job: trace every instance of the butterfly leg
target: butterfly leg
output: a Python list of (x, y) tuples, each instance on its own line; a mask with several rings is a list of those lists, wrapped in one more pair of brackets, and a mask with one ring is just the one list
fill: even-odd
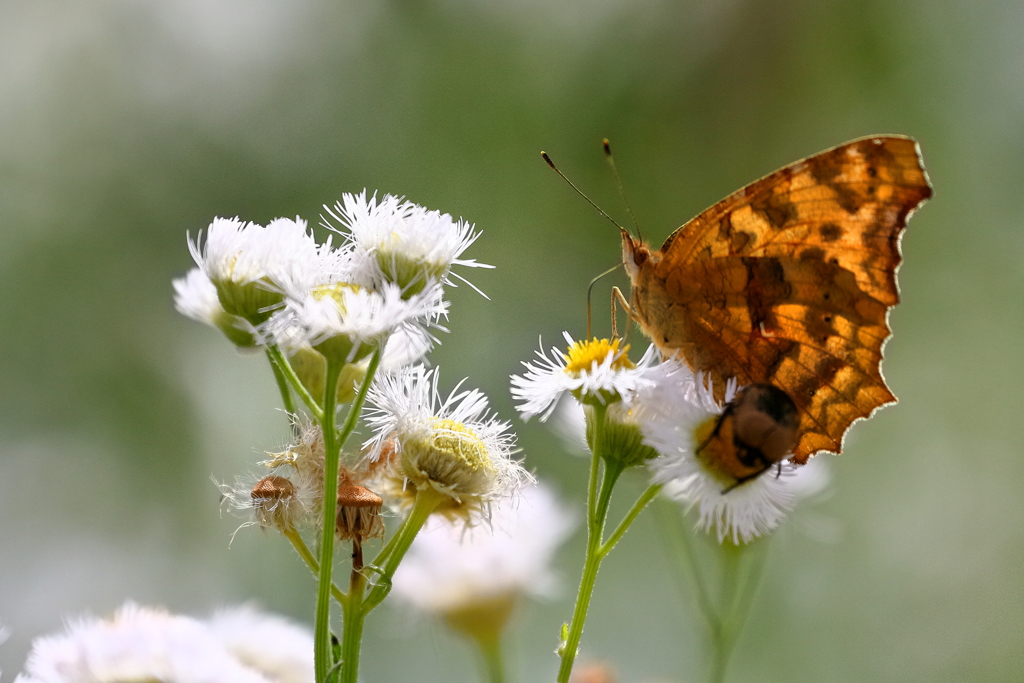
[(762, 469), (754, 473), (738, 479), (733, 483), (721, 491), (723, 496), (741, 485), (758, 477), (762, 474), (771, 469), (774, 465), (770, 464)]
[[(630, 321), (635, 318), (633, 310), (628, 300), (618, 287), (613, 287), (611, 291), (611, 324), (613, 332), (613, 338), (618, 338), (617, 315), (617, 304), (621, 306)], [(626, 332), (628, 334), (629, 329), (628, 324)]]

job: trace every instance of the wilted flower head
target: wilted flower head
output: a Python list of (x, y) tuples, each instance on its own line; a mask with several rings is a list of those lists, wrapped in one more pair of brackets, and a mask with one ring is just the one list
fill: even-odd
[(517, 496), (504, 498), (493, 505), (490, 523), (468, 529), (437, 517), (431, 519), (417, 537), (394, 577), (393, 594), (420, 610), (443, 617), (455, 628), (465, 631), (467, 627), (492, 625), (499, 628), (516, 602), (523, 596), (539, 596), (549, 594), (554, 584), (551, 561), (557, 549), (570, 535), (575, 525), (573, 519), (550, 488), (538, 484), (524, 486)]
[(314, 423), (297, 418), (293, 430), (296, 434), (295, 442), (281, 452), (267, 453), (268, 458), (260, 464), (265, 468), (261, 473), (238, 478), (234, 485), (216, 483), (222, 494), (222, 502), (251, 520), (242, 526), (257, 524), (264, 527), (272, 526), (285, 532), (318, 524), (317, 514), (322, 503), (323, 491), (324, 446), (321, 428)]
[(550, 416), (562, 394), (569, 391), (580, 403), (591, 405), (608, 405), (616, 402), (646, 383), (642, 370), (654, 361), (655, 353), (652, 346), (636, 365), (627, 358), (628, 346), (620, 348), (620, 339), (598, 339), (576, 342), (565, 332), (568, 349), (565, 353), (553, 347), (548, 357), (541, 351), (536, 352), (540, 360), (537, 364), (522, 362), (528, 371), (523, 376), (513, 375), (511, 379), (513, 398), (523, 402), (517, 407), (524, 420), (539, 414), (544, 421)]
[(438, 372), (418, 365), (377, 377), (369, 392), (367, 418), (376, 435), (365, 443), (371, 460), (377, 460), (385, 446), (394, 451), (393, 463), (384, 475), (387, 492), (396, 497), (403, 506), (413, 503), (417, 491), (430, 487), (447, 498), (438, 511), (472, 522), (494, 501), (514, 490), (529, 476), (511, 456), (515, 440), (508, 423), (500, 421), (489, 413), (486, 396), (477, 390), (458, 391), (458, 387), (442, 401), (437, 389)]
[(273, 527), (286, 532), (316, 523), (315, 514), (321, 500), (321, 488), (316, 481), (306, 476), (285, 469), (257, 478), (253, 476), (239, 478), (234, 485), (216, 483), (222, 494), (222, 502), (244, 516), (250, 516), (250, 521), (242, 525), (257, 524), (264, 527)]
[(277, 617), (262, 615), (249, 608), (223, 613), (208, 622), (127, 603), (109, 620), (84, 618), (70, 625), (64, 634), (40, 637), (34, 641), (27, 660), (26, 671), (15, 680), (19, 683), (106, 683), (134, 681), (162, 681), (178, 683), (309, 683), (313, 680), (312, 637), (308, 632)]
[(492, 266), (458, 258), (479, 236), (471, 224), (453, 220), (450, 215), (426, 209), (402, 198), (387, 194), (378, 202), (376, 194), (368, 198), (365, 190), (358, 195), (346, 194), (333, 208), (324, 206), (328, 215), (342, 225), (341, 231), (324, 219), (323, 225), (342, 234), (351, 250), (356, 283), (376, 289), (386, 282), (397, 285), (405, 299), (415, 295), (432, 283), (451, 284), (450, 277), (463, 278), (450, 272), (453, 265), (491, 268)]
[(382, 498), (372, 491), (354, 481), (350, 472), (343, 470), (338, 480), (336, 532), (340, 540), (361, 542), (370, 538), (378, 538), (384, 536), (385, 528), (381, 514), (383, 503)]

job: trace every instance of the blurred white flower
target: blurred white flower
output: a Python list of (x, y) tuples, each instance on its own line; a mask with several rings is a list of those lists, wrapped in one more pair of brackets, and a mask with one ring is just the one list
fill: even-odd
[(418, 490), (428, 486), (450, 498), (437, 510), (451, 517), (460, 517), (472, 525), (489, 505), (518, 488), (522, 481), (531, 477), (512, 456), (516, 438), (508, 423), (499, 420), (489, 412), (487, 397), (478, 390), (459, 391), (458, 386), (442, 401), (438, 392), (438, 371), (418, 365), (377, 376), (369, 392), (365, 417), (375, 434), (364, 445), (371, 461), (377, 461), (386, 447), (393, 461), (384, 470), (384, 493), (398, 500), (401, 506), (411, 505)]
[(314, 668), (311, 654), (312, 638), (307, 629), (279, 616), (261, 612), (249, 604), (218, 611), (208, 621), (208, 625), (215, 638), (242, 664), (261, 673), (266, 679), (280, 683), (308, 683), (314, 680)]
[[(64, 634), (40, 637), (33, 642), (24, 673), (18, 676), (15, 683), (113, 683), (155, 681), (166, 683), (307, 683), (313, 682), (311, 634), (276, 617), (262, 617), (248, 607), (233, 617), (230, 613), (208, 623), (189, 617), (127, 603), (110, 619), (83, 618), (69, 626)], [(260, 649), (259, 657), (252, 657), (251, 648)], [(251, 642), (253, 647), (239, 645), (240, 641)]]
[(567, 332), (563, 334), (569, 349), (564, 352), (553, 346), (548, 357), (541, 349), (536, 353), (540, 360), (536, 364), (523, 361), (527, 373), (511, 377), (511, 393), (515, 399), (522, 402), (517, 408), (524, 420), (540, 414), (543, 421), (550, 417), (562, 393), (569, 392), (581, 403), (605, 405), (616, 402), (650, 382), (644, 378), (643, 369), (654, 363), (657, 357), (655, 348), (651, 346), (636, 366), (627, 357), (628, 347), (619, 348), (620, 339), (597, 339), (575, 342)]
[(465, 613), (476, 607), (499, 608), (494, 616), (501, 617), (500, 607), (513, 604), (523, 596), (535, 597), (549, 595), (556, 582), (550, 565), (557, 549), (572, 533), (576, 525), (573, 518), (551, 489), (541, 484), (522, 487), (519, 495), (505, 498), (493, 506), (490, 523), (469, 529), (435, 516), (427, 524), (417, 537), (394, 577), (392, 594), (419, 610), (443, 617)]
[(458, 257), (481, 235), (463, 220), (454, 221), (450, 215), (426, 209), (402, 198), (387, 194), (378, 202), (376, 194), (368, 198), (365, 190), (358, 195), (344, 194), (334, 207), (323, 206), (328, 215), (341, 224), (341, 230), (324, 218), (322, 225), (343, 235), (352, 253), (353, 283), (377, 289), (385, 282), (397, 284), (405, 297), (414, 295), (433, 282), (452, 285), (451, 276), (472, 284), (450, 271), (453, 265), (468, 267), (494, 267)]

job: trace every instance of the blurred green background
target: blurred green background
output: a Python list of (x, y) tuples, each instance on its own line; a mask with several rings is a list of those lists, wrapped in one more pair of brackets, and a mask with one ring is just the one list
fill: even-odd
[[(609, 136), (641, 229), (656, 244), (685, 220), (740, 186), (786, 163), (860, 135), (901, 132), (919, 139), (936, 197), (914, 217), (903, 241), (902, 304), (894, 311), (883, 371), (901, 402), (852, 429), (844, 457), (832, 459), (830, 495), (799, 510), (774, 539), (765, 579), (731, 672), (731, 681), (1024, 681), (1024, 464), (1020, 432), (1024, 282), (1021, 188), (1024, 166), (1024, 3), (936, 0), (671, 1), (666, 0), (357, 2), (309, 0), (5, 0), (0, 6), (0, 619), (13, 633), (0, 652), (5, 681), (20, 669), (31, 638), (60, 628), (64, 616), (107, 613), (128, 598), (194, 614), (246, 600), (311, 622), (314, 582), (282, 538), (249, 528), (227, 543), (239, 520), (220, 514), (211, 475), (229, 481), (288, 436), (264, 359), (238, 355), (214, 332), (173, 312), (171, 280), (192, 266), (185, 240), (218, 215), (257, 221), (299, 215), (316, 224), (323, 204), (366, 186), (474, 221), (484, 234), (468, 255), (498, 268), (466, 273), (492, 300), (463, 287), (452, 292), (451, 332), (432, 356), (448, 389), (463, 376), (488, 391), (502, 416), (515, 422), (528, 466), (581, 505), (587, 464), (566, 452), (546, 425), (516, 419), (507, 380), (539, 346), (559, 342), (561, 330), (585, 334), (585, 284), (619, 258), (619, 234), (553, 175), (537, 155), (544, 148), (603, 208), (628, 221), (599, 147)], [(609, 560), (599, 580), (581, 656), (611, 661), (625, 682), (704, 681), (705, 646), (691, 599), (678, 588), (655, 515), (645, 514)], [(473, 652), (442, 629), (385, 606), (368, 622), (364, 681), (474, 681)], [(523, 682), (553, 679), (557, 628), (569, 615), (584, 548), (579, 534), (558, 558), (564, 579), (562, 597), (524, 609), (510, 638), (512, 677)], [(643, 484), (639, 478), (623, 486), (620, 503)]]

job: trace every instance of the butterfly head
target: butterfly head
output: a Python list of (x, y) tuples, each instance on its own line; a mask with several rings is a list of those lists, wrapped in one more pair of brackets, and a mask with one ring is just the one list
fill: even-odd
[(650, 250), (641, 240), (634, 238), (624, 229), (620, 228), (622, 235), (623, 243), (622, 247), (623, 251), (623, 264), (626, 272), (632, 282), (636, 282), (638, 276), (641, 269), (650, 259), (651, 254)]

